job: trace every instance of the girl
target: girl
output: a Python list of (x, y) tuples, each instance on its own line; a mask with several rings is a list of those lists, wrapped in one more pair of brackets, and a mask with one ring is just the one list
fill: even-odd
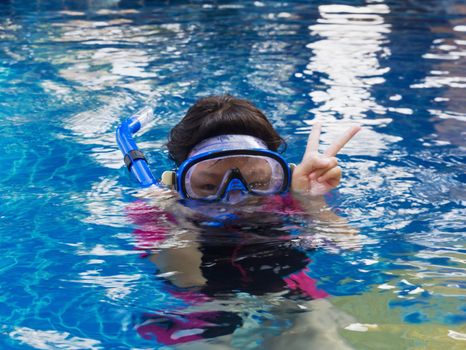
[(174, 185), (183, 198), (206, 199), (216, 199), (227, 198), (230, 181), (236, 180), (243, 186), (234, 186), (235, 191), (258, 194), (273, 194), (286, 192), (291, 187), (292, 191), (305, 193), (315, 196), (322, 195), (339, 185), (341, 177), (341, 170), (335, 157), (339, 150), (360, 130), (359, 126), (352, 127), (338, 140), (329, 147), (324, 154), (318, 154), (318, 148), (321, 125), (316, 123), (309, 137), (308, 144), (301, 163), (290, 167), (276, 151), (286, 144), (274, 129), (263, 113), (248, 101), (228, 96), (213, 96), (201, 99), (190, 108), (184, 118), (171, 130), (168, 145), (169, 155), (179, 167), (176, 174), (172, 174), (173, 182), (166, 173), (164, 179), (167, 184)]
[[(296, 246), (293, 242), (297, 234), (283, 227), (299, 227), (292, 217), (310, 217), (317, 222), (338, 222), (341, 231), (349, 232), (343, 220), (324, 207), (323, 194), (339, 185), (342, 172), (334, 155), (361, 129), (357, 126), (351, 128), (322, 155), (318, 151), (320, 124), (314, 125), (301, 163), (297, 165), (288, 164), (277, 151), (284, 146), (284, 141), (273, 128), (263, 113), (248, 101), (228, 96), (211, 96), (200, 100), (191, 107), (184, 118), (171, 130), (167, 146), (171, 157), (178, 166), (177, 170), (164, 172), (161, 183), (177, 191), (184, 204), (167, 212), (157, 207), (139, 203), (130, 210), (130, 215), (138, 228), (135, 233), (139, 248), (150, 251), (147, 256), (167, 278), (167, 291), (185, 301), (191, 308), (169, 312), (158, 312), (141, 315), (136, 328), (143, 338), (154, 338), (165, 344), (177, 344), (199, 339), (224, 336), (232, 333), (244, 323), (241, 316), (231, 310), (217, 309), (219, 296), (232, 295), (238, 292), (259, 296), (278, 294), (292, 299), (313, 300), (326, 297), (328, 293), (317, 288), (316, 283), (310, 276), (308, 249), (313, 247)], [(125, 152), (125, 163), (137, 178), (152, 184), (156, 181), (144, 172), (145, 159), (137, 148)], [(173, 229), (176, 233), (176, 241), (188, 244), (164, 244)], [(182, 210), (190, 207), (192, 215), (185, 215), (180, 221), (173, 215)]]

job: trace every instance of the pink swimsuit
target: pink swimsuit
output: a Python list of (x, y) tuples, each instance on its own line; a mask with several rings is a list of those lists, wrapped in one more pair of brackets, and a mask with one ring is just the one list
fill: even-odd
[[(257, 252), (264, 244), (239, 244), (231, 246), (218, 246), (201, 245), (200, 249), (203, 255), (201, 269), (207, 284), (195, 291), (179, 289), (167, 281), (167, 292), (191, 305), (207, 302), (215, 298), (216, 293), (239, 291), (257, 295), (286, 290), (291, 294), (297, 294), (304, 298), (311, 299), (325, 298), (329, 295), (324, 291), (317, 288), (315, 280), (310, 276), (309, 259), (304, 252), (286, 245), (289, 236), (281, 237), (274, 233), (273, 239), (283, 240), (285, 245), (275, 252), (276, 247), (260, 251), (263, 256), (258, 256)], [(233, 312), (221, 311), (214, 311), (187, 313), (178, 310), (170, 313), (147, 313), (142, 315), (135, 328), (144, 339), (154, 339), (163, 344), (170, 345), (229, 334), (242, 325), (242, 318)], [(177, 223), (173, 215), (155, 207), (150, 207), (143, 201), (136, 201), (128, 210), (128, 215), (137, 227), (134, 233), (137, 249), (146, 251), (157, 248), (169, 236), (170, 232)], [(259, 209), (268, 215), (306, 215), (298, 203), (291, 195), (268, 197), (266, 203)], [(231, 231), (238, 236), (236, 227), (218, 227), (215, 232)], [(203, 233), (200, 227), (201, 234), (207, 237), (209, 233)], [(149, 252), (142, 255), (148, 256)]]

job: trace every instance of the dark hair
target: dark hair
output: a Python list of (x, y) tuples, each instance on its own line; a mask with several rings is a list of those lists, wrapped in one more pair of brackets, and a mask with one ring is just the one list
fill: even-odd
[(263, 113), (249, 101), (243, 99), (239, 99), (229, 95), (211, 96), (200, 99), (194, 105), (190, 107), (185, 116), (170, 132), (167, 146), (170, 158), (174, 160), (178, 166), (187, 158), (189, 153), (194, 146), (203, 140), (207, 138), (225, 134), (242, 134), (254, 136), (264, 141), (270, 150), (277, 151), (281, 145), (286, 146), (285, 142), (275, 130), (269, 121)]

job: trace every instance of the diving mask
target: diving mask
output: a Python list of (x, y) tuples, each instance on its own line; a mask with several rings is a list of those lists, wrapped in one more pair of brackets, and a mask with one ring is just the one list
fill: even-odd
[(285, 192), (289, 189), (291, 178), (291, 172), (290, 167), (278, 153), (268, 150), (266, 144), (260, 139), (247, 135), (223, 135), (209, 138), (196, 145), (190, 153), (187, 160), (181, 164), (177, 171), (165, 172), (162, 176), (162, 184), (173, 185), (183, 198), (207, 200), (225, 200), (229, 201), (233, 198), (237, 199), (247, 194), (264, 195), (277, 194)]

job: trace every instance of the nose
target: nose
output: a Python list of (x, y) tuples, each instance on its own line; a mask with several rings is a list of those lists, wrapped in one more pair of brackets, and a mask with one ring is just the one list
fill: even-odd
[(232, 190), (228, 192), (226, 197), (225, 200), (230, 204), (236, 204), (242, 201), (247, 197), (247, 193), (241, 190)]

